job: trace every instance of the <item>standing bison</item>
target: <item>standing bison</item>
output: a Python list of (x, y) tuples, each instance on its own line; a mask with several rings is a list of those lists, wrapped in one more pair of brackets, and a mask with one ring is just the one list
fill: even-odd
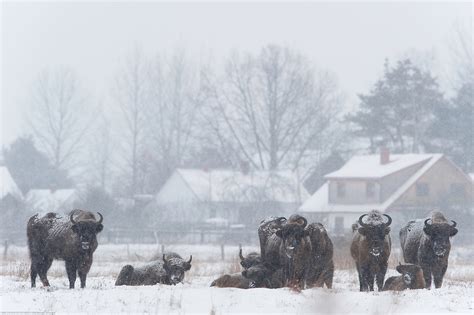
[(432, 277), (436, 288), (442, 287), (443, 278), (448, 266), (448, 260), (451, 246), (450, 241), (450, 237), (456, 235), (458, 231), (456, 228), (456, 221), (449, 222), (441, 212), (432, 212), (429, 218), (422, 220), (409, 221), (400, 231), (400, 240), (405, 262), (420, 265), (423, 271), (426, 288), (431, 288)]
[(333, 245), (324, 226), (319, 223), (311, 223), (306, 228), (309, 234), (309, 238), (311, 242), (311, 259), (308, 270), (307, 278), (306, 282), (309, 287), (321, 287), (325, 284), (328, 289), (332, 288), (334, 270), (333, 253)]
[(276, 235), (281, 239), (279, 252), (280, 256), (280, 264), (283, 268), (284, 280), (285, 285), (301, 289), (305, 289), (307, 275), (311, 262), (311, 254), (312, 250), (311, 241), (309, 237), (309, 231), (305, 229), (307, 225), (307, 219), (299, 215), (292, 215), (288, 220), (288, 221), (280, 230), (276, 231)]
[(169, 253), (164, 255), (163, 253), (162, 260), (154, 260), (145, 265), (138, 267), (134, 267), (130, 265), (127, 265), (122, 268), (118, 276), (115, 284), (116, 286), (127, 285), (131, 286), (148, 285), (154, 285), (160, 283), (170, 285), (175, 285), (183, 281), (185, 272), (191, 269), (192, 256), (191, 255), (188, 261), (184, 261), (181, 256), (175, 253)]
[(102, 215), (98, 213), (100, 218), (98, 222), (93, 213), (81, 210), (73, 210), (67, 219), (61, 217), (55, 213), (49, 213), (39, 219), (37, 214), (30, 218), (27, 225), (27, 232), (28, 244), (31, 261), (31, 286), (36, 287), (36, 278), (38, 274), (44, 286), (50, 286), (49, 282), (47, 278), (47, 273), (52, 263), (53, 259), (61, 259), (65, 261), (70, 288), (74, 288), (76, 279), (76, 273), (78, 274), (81, 282), (81, 288), (86, 287), (86, 278), (93, 261), (93, 254), (98, 246), (96, 234), (103, 230), (102, 220), (103, 221)]
[[(358, 224), (353, 226), (353, 238), (350, 250), (352, 256), (355, 261), (359, 277), (360, 291), (374, 291), (374, 279), (376, 280), (378, 291), (382, 290), (385, 276), (388, 264), (388, 259), (391, 251), (390, 226), (392, 220), (390, 216), (386, 214), (382, 214), (376, 210), (372, 211), (359, 217)], [(363, 220), (366, 216), (366, 222)], [(386, 222), (383, 221), (386, 217)]]

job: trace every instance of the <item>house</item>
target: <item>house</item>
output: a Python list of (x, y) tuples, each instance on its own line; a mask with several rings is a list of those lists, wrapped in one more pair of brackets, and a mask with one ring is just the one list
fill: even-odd
[(21, 191), (16, 184), (11, 175), (7, 167), (0, 164), (0, 206), (3, 210), (3, 208), (14, 208), (18, 205), (16, 204), (21, 201), (23, 197)]
[(58, 212), (67, 213), (74, 208), (74, 202), (78, 199), (78, 195), (76, 189), (30, 189), (25, 198), (25, 202), (29, 209), (30, 209), (34, 212)]
[(269, 215), (287, 215), (294, 212), (309, 195), (298, 179), (296, 173), (289, 171), (237, 171), (226, 169), (216, 169), (208, 170), (179, 168), (174, 171), (153, 200), (146, 208), (156, 214), (155, 218), (159, 222), (173, 222), (187, 225), (206, 224), (216, 224), (220, 226), (236, 225), (251, 227), (256, 227), (261, 220)]
[(472, 205), (473, 195), (473, 183), (471, 178), (442, 154), (390, 154), (389, 150), (382, 150), (381, 155), (358, 155), (353, 157), (340, 169), (325, 176), (326, 181), (321, 188), (305, 201), (298, 211), (305, 215), (311, 220), (319, 221), (326, 225), (329, 231), (334, 235), (341, 235), (350, 231), (351, 225), (363, 214), (374, 208), (392, 216), (399, 225), (411, 219), (425, 216), (428, 212), (434, 209), (453, 210), (467, 208)]

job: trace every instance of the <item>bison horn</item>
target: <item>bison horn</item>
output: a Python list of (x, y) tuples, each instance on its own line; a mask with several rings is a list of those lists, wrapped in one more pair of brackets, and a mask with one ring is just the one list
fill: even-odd
[(387, 216), (388, 222), (387, 220), (386, 226), (390, 226), (391, 222), (392, 224), (392, 219), (389, 215), (385, 214), (383, 214), (386, 218)]
[(190, 255), (190, 257), (188, 261), (187, 262), (189, 265), (191, 263), (192, 259), (192, 255)]
[(240, 248), (239, 251), (239, 256), (242, 262), (244, 259), (244, 258), (242, 254), (242, 248)]
[(164, 252), (162, 258), (164, 262), (166, 262), (166, 258)]
[(96, 213), (98, 214), (100, 218), (98, 222), (98, 224), (101, 224), (103, 220), (103, 217), (101, 213), (99, 212)]
[(429, 226), (432, 225), (427, 222), (430, 220), (432, 219), (427, 219), (424, 221), (424, 225), (427, 226)]
[(455, 222), (457, 221), (451, 220), (452, 224), (451, 226), (454, 228), (455, 226), (456, 228), (457, 223)]
[(366, 214), (364, 214), (360, 216), (358, 220), (358, 223), (363, 227), (367, 227), (367, 224), (363, 223), (362, 219), (366, 216), (368, 215)]
[(71, 220), (72, 224), (76, 224), (76, 223), (73, 218), (73, 214), (75, 213), (71, 213), (70, 216), (70, 222)]

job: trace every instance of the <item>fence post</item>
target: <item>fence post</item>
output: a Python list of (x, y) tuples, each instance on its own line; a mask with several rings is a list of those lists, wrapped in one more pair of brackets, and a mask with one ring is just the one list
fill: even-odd
[(7, 255), (9, 244), (8, 240), (5, 240), (4, 245), (4, 251), (3, 256), (5, 260), (7, 257)]
[(161, 244), (161, 253), (164, 254), (165, 252), (165, 245), (163, 244)]
[(225, 258), (224, 244), (221, 244), (221, 260), (224, 260)]

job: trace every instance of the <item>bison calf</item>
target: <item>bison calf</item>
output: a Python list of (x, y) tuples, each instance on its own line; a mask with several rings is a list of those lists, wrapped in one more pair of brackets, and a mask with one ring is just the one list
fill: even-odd
[(383, 291), (391, 290), (396, 291), (400, 291), (408, 289), (425, 289), (425, 283), (422, 270), (420, 266), (412, 264), (407, 264), (401, 265), (401, 264), (395, 268), (402, 275), (388, 278), (384, 284)]
[(155, 260), (145, 265), (136, 268), (130, 265), (127, 265), (123, 267), (118, 276), (115, 284), (116, 286), (125, 285), (135, 286), (142, 285), (154, 285), (160, 283), (170, 285), (175, 285), (183, 281), (185, 272), (191, 269), (192, 256), (191, 255), (188, 261), (184, 261), (181, 256), (175, 253), (169, 253), (164, 255), (163, 253), (162, 260)]

